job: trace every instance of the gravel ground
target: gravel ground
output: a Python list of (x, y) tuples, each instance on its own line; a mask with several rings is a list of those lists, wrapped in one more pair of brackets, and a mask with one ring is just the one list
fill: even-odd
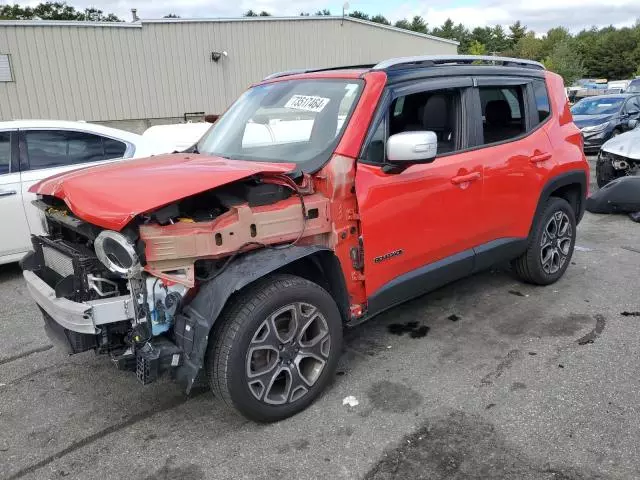
[[(105, 358), (88, 353), (70, 357), (51, 347), (43, 332), (39, 312), (28, 296), (17, 266), (0, 266), (0, 478), (6, 479), (227, 479), (320, 478), (343, 479), (640, 479), (639, 437), (640, 433), (639, 375), (640, 305), (636, 290), (640, 252), (636, 224), (624, 216), (594, 216), (587, 213), (578, 233), (578, 249), (564, 278), (552, 287), (540, 288), (520, 284), (505, 270), (490, 271), (456, 283), (393, 310), (347, 333), (345, 350), (335, 382), (313, 406), (295, 417), (273, 425), (259, 425), (230, 414), (207, 390), (187, 398), (167, 379), (143, 388), (131, 374), (116, 371)], [(397, 325), (411, 322), (430, 327), (425, 336), (399, 332)], [(342, 400), (351, 394), (360, 401), (356, 407), (343, 406)]]

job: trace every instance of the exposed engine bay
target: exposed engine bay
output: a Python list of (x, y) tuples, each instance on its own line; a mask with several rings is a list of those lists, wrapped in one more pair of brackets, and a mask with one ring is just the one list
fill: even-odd
[(47, 289), (55, 291), (55, 299), (40, 302), (49, 335), (65, 343), (71, 354), (93, 349), (109, 355), (119, 368), (135, 370), (142, 383), (151, 383), (162, 371), (181, 365), (183, 358), (184, 330), (177, 336), (173, 329), (178, 314), (203, 284), (215, 278), (238, 256), (250, 250), (261, 248), (281, 249), (297, 243), (331, 244), (331, 228), (328, 198), (316, 192), (303, 176), (298, 184), (283, 174), (264, 178), (251, 178), (204, 192), (139, 215), (121, 231), (104, 229), (84, 221), (73, 214), (62, 200), (45, 194), (34, 203), (44, 212), (49, 232), (48, 237), (32, 237), (34, 251), (21, 262), (33, 296), (43, 298)]

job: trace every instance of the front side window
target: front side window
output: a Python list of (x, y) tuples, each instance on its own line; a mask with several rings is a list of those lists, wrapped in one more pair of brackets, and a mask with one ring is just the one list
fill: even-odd
[(256, 86), (243, 94), (235, 103), (214, 125), (196, 146), (200, 153), (240, 160), (290, 162), (313, 167), (325, 162), (337, 144), (355, 106), (363, 83), (358, 80), (289, 80)]
[(438, 141), (437, 149), (438, 155), (450, 153), (460, 148), (456, 141), (459, 128), (457, 121), (458, 116), (456, 112), (460, 109), (460, 89), (447, 89), (422, 92), (400, 97), (393, 101), (391, 107), (392, 114), (389, 121), (389, 135), (405, 132), (414, 131), (431, 131), (436, 134)]
[(460, 126), (459, 122), (461, 105), (461, 90), (457, 88), (449, 89), (424, 91), (398, 97), (392, 101), (383, 119), (379, 124), (370, 139), (362, 158), (365, 162), (381, 164), (386, 162), (386, 141), (389, 136), (405, 132), (418, 131), (430, 131), (435, 133), (438, 141), (437, 148), (437, 156), (452, 153), (462, 148), (459, 138)]
[(625, 93), (640, 93), (640, 80), (633, 80), (629, 85), (625, 91)]
[(494, 87), (480, 87), (479, 90), (482, 112), (484, 144), (488, 144), (505, 141), (519, 136), (525, 133), (526, 129), (524, 109), (524, 100), (523, 87), (519, 86), (499, 86)]
[(628, 113), (636, 113), (640, 112), (640, 97), (632, 97), (627, 103), (625, 109), (627, 114)]
[(10, 172), (11, 158), (11, 136), (9, 132), (0, 132), (0, 175), (5, 174)]

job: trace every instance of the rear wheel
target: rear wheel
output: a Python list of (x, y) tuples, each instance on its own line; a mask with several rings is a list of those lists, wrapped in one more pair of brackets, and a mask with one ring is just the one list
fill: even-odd
[(540, 285), (546, 285), (556, 282), (565, 272), (570, 262), (574, 250), (576, 234), (576, 227), (575, 212), (569, 203), (562, 198), (550, 197), (541, 216), (535, 220), (534, 228), (530, 236), (527, 251), (520, 257), (513, 261), (513, 267), (518, 277), (525, 282)]
[(331, 296), (318, 285), (302, 278), (289, 275), (277, 275), (260, 282), (237, 295), (226, 308), (214, 333), (210, 338), (207, 359), (208, 375), (214, 394), (243, 415), (255, 421), (270, 422), (284, 419), (301, 411), (314, 401), (334, 375), (342, 345), (342, 323), (339, 311)]

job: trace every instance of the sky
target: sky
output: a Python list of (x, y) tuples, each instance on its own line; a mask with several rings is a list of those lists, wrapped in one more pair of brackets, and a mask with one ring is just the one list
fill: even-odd
[[(423, 15), (430, 27), (441, 25), (447, 18), (470, 27), (500, 24), (505, 26), (519, 20), (530, 29), (540, 34), (552, 27), (563, 26), (574, 32), (593, 26), (631, 26), (640, 18), (640, 0), (428, 0), (392, 0), (349, 0), (349, 11), (359, 10), (372, 15), (382, 13), (392, 22), (417, 15)], [(265, 10), (276, 16), (298, 15), (302, 11), (313, 13), (318, 10), (328, 8), (333, 15), (341, 15), (343, 2), (339, 0), (184, 0), (66, 0), (70, 4), (78, 8), (94, 6), (108, 13), (114, 13), (126, 21), (131, 18), (130, 8), (137, 8), (140, 18), (159, 18), (171, 12), (182, 17), (204, 17), (209, 18), (241, 16), (248, 8), (258, 11)], [(40, 1), (0, 0), (0, 4), (5, 3), (36, 4)]]

